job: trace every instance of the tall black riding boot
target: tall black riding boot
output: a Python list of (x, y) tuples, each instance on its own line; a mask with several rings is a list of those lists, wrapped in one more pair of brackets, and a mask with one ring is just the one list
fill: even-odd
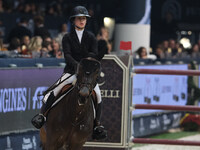
[(55, 97), (53, 92), (51, 92), (46, 102), (46, 103), (43, 104), (41, 111), (42, 112), (38, 114), (32, 118), (31, 122), (35, 128), (36, 127), (38, 129), (40, 129), (44, 124), (46, 120), (46, 119), (45, 115), (44, 115), (47, 110), (51, 107), (55, 100)]
[(102, 103), (99, 103), (96, 110), (96, 119), (94, 121), (94, 126), (92, 138), (96, 140), (101, 140), (106, 138), (107, 136), (107, 132), (104, 127), (104, 126), (101, 125), (100, 120), (101, 115)]

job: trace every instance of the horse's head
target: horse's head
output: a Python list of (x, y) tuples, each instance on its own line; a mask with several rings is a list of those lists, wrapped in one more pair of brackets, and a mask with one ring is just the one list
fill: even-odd
[(81, 60), (78, 66), (77, 73), (77, 79), (76, 86), (78, 87), (79, 91), (79, 95), (81, 98), (81, 103), (84, 104), (85, 102), (85, 98), (86, 98), (91, 94), (93, 89), (96, 85), (98, 76), (99, 76), (101, 67), (100, 62), (92, 58), (86, 58)]

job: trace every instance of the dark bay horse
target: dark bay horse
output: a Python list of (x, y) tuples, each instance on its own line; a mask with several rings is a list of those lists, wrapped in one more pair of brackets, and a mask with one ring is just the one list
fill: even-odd
[(62, 99), (58, 104), (49, 111), (45, 125), (40, 129), (40, 136), (43, 150), (81, 150), (88, 137), (92, 134), (93, 129), (94, 115), (94, 106), (92, 96), (92, 91), (96, 84), (96, 81), (99, 75), (100, 71), (100, 64), (97, 60), (90, 58), (81, 60), (79, 64), (77, 74), (77, 80), (75, 85), (71, 91), (66, 95)]

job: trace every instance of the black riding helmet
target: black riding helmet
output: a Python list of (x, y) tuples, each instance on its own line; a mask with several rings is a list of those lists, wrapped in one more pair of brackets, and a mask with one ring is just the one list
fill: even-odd
[(72, 13), (69, 19), (70, 19), (71, 22), (73, 22), (74, 18), (80, 16), (86, 16), (84, 17), (90, 18), (91, 16), (89, 14), (87, 9), (83, 6), (76, 6), (72, 11)]

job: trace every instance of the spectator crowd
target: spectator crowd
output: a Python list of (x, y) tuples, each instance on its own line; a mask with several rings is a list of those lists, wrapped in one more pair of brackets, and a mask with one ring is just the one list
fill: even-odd
[(168, 39), (170, 40), (165, 40), (158, 44), (154, 50), (152, 50), (148, 51), (147, 48), (143, 47), (138, 48), (134, 54), (134, 57), (137, 59), (151, 59), (155, 60), (166, 59), (192, 59), (199, 58), (200, 56), (200, 40), (196, 43), (195, 43), (190, 47), (192, 48), (184, 48), (184, 46), (179, 42), (178, 42), (174, 39)]
[[(1, 29), (0, 32), (0, 58), (5, 57), (37, 58), (49, 58), (47, 57), (63, 58), (62, 47), (62, 37), (69, 31), (70, 27), (68, 27), (67, 20), (60, 25), (60, 29), (58, 29), (59, 32), (53, 38), (45, 24), (45, 16), (63, 16), (66, 18), (68, 18), (73, 7), (72, 4), (64, 2), (64, 0), (52, 0), (47, 3), (42, 0), (37, 2), (33, 0), (0, 0), (0, 13), (16, 13), (27, 14), (32, 16), (32, 18), (26, 17), (22, 17), (17, 20), (15, 26), (9, 32), (5, 43), (1, 35)], [(200, 41), (193, 44), (191, 48), (185, 49), (182, 44), (173, 37), (165, 40), (160, 43), (153, 49), (147, 50), (147, 48), (143, 47), (138, 48), (133, 54), (136, 59), (154, 59), (152, 60), (167, 59), (198, 58), (200, 55)], [(95, 26), (94, 13), (93, 9), (89, 8), (89, 13), (92, 17), (89, 19), (93, 21), (94, 25), (88, 24), (88, 27), (92, 28), (93, 32), (96, 36), (98, 41), (99, 57), (103, 57), (105, 53), (106, 54), (111, 53), (112, 49), (112, 43), (109, 38), (109, 33), (107, 28)], [(0, 19), (0, 28), (2, 23), (1, 18)]]
[[(0, 32), (0, 58), (5, 57), (10, 57), (14, 58), (18, 57), (23, 58), (49, 58), (47, 57), (63, 58), (62, 45), (62, 39), (65, 34), (70, 30), (67, 23), (67, 18), (69, 18), (71, 9), (75, 6), (71, 6), (71, 4), (67, 4), (64, 0), (58, 0), (54, 1), (54, 0), (49, 1), (49, 3), (45, 3), (44, 1), (36, 2), (32, 0), (24, 1), (26, 0), (0, 0), (0, 13), (14, 13), (16, 12), (24, 15), (17, 20), (16, 18), (16, 25), (10, 31), (5, 41), (1, 35), (1, 29)], [(108, 40), (109, 34), (108, 29), (104, 27), (97, 29), (95, 29), (93, 33), (97, 36), (99, 47), (103, 50), (100, 52), (102, 56), (111, 52), (112, 47), (112, 43)], [(53, 37), (45, 25), (45, 16), (62, 16), (66, 18), (66, 22), (63, 22), (60, 26), (59, 32)], [(89, 12), (91, 16), (95, 15), (94, 14), (93, 10), (89, 8)], [(89, 23), (89, 27), (93, 28), (93, 26)], [(94, 18), (92, 16), (91, 19), (93, 22)], [(0, 20), (0, 27), (1, 25), (1, 18)], [(29, 17), (26, 17), (26, 13)], [(30, 14), (32, 16), (30, 19)]]
[(3, 41), (1, 38), (0, 46), (3, 56), (8, 57), (16, 57), (29, 58), (33, 58), (50, 57), (63, 58), (62, 50), (61, 45), (62, 36), (66, 33), (67, 33), (67, 24), (65, 23), (62, 24), (62, 28), (57, 36), (57, 37), (52, 38), (49, 32), (45, 27), (44, 24), (44, 20), (43, 16), (37, 14), (34, 18), (34, 32), (32, 33), (30, 29), (28, 27), (28, 21), (27, 19), (22, 17), (17, 25), (13, 28), (9, 34), (8, 39), (8, 44), (6, 47), (3, 43)]

